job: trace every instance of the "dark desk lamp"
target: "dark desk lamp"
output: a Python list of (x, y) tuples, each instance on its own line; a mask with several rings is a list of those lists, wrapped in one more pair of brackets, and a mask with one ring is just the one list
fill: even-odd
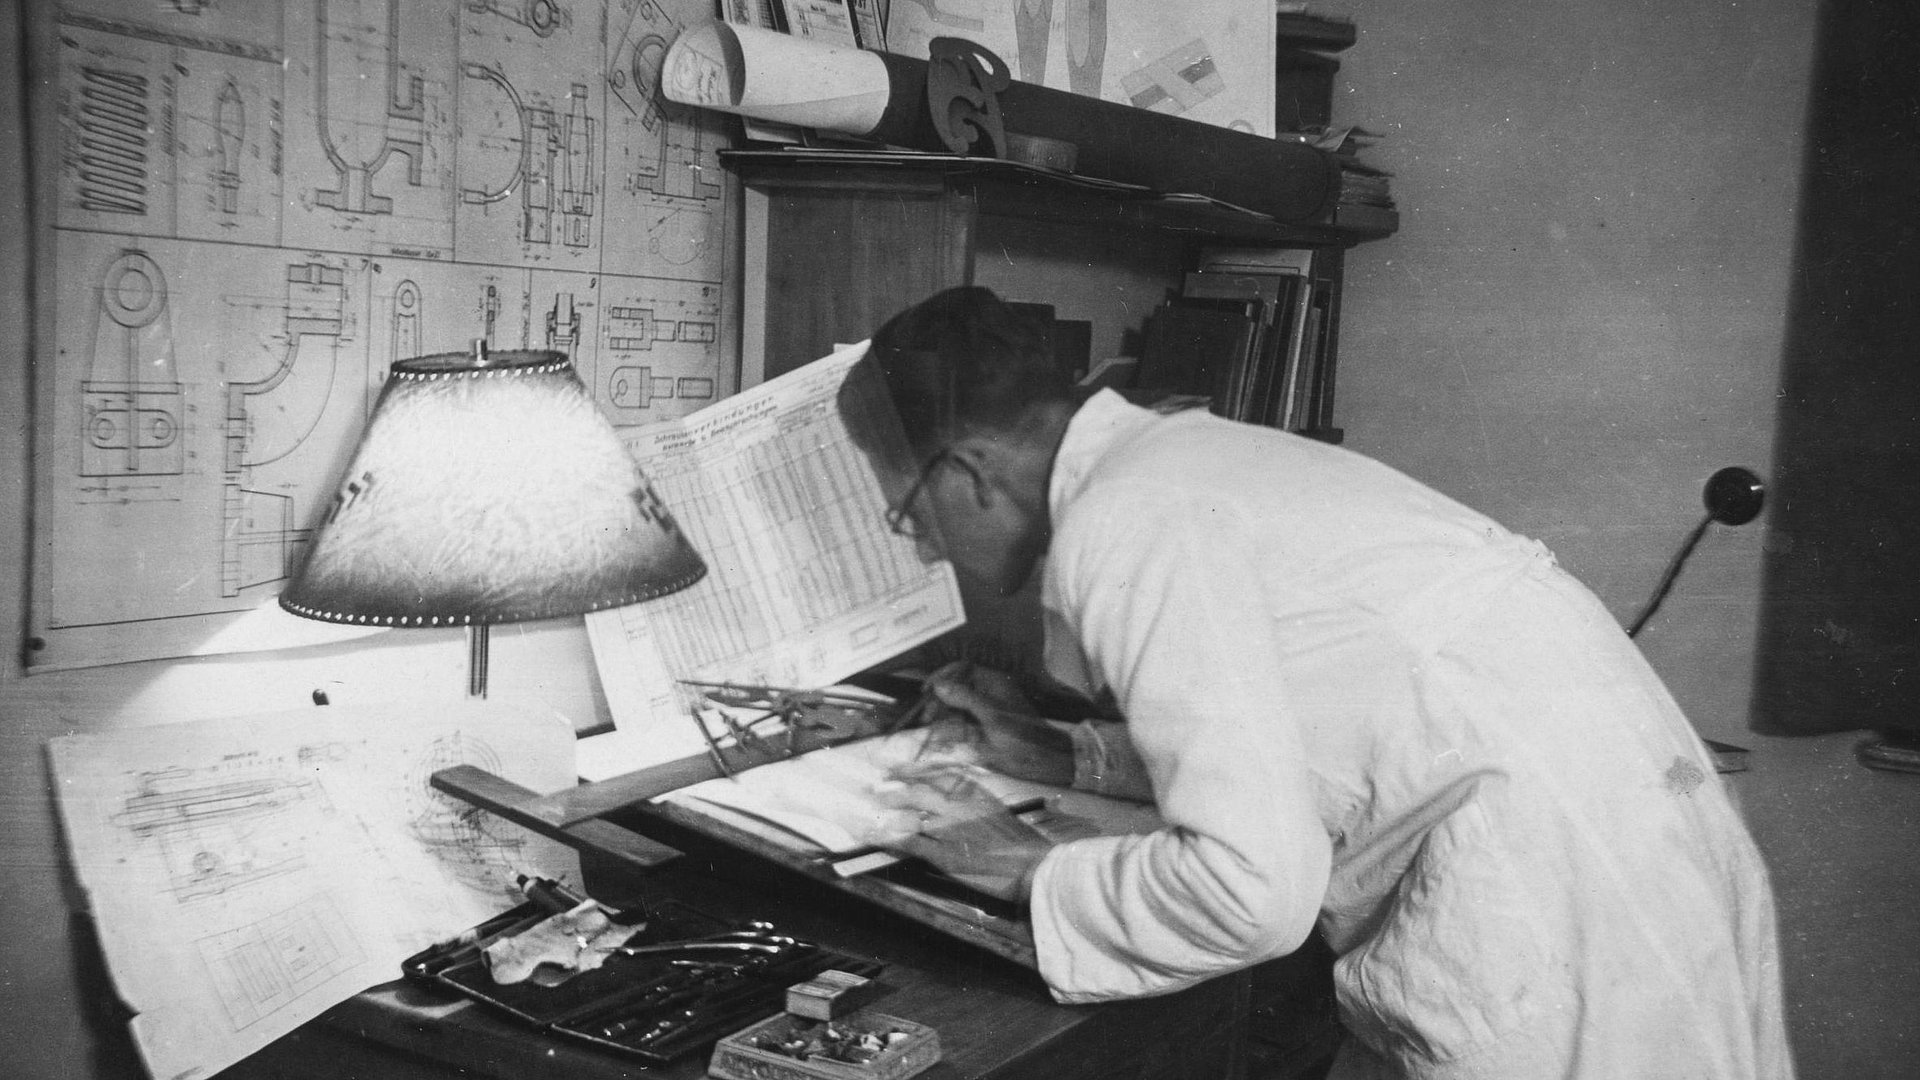
[(469, 694), (486, 696), (489, 625), (574, 615), (643, 601), (686, 588), (707, 570), (561, 352), (541, 351), (489, 353), (477, 342), (474, 351), (396, 360), (329, 513), (280, 604), (293, 614), (329, 622), (392, 627), (467, 627), (469, 639)]
[(1715, 522), (1733, 526), (1745, 525), (1759, 515), (1764, 502), (1764, 485), (1754, 473), (1741, 467), (1727, 467), (1716, 472), (1709, 479), (1703, 493), (1706, 514), (1685, 540), (1647, 604), (1627, 632), (1630, 637), (1636, 636), (1657, 610), (1671, 588), (1685, 562), (1704, 535), (1708, 527)]
[[(1727, 467), (1715, 472), (1709, 479), (1702, 494), (1707, 513), (1689, 534), (1673, 559), (1648, 602), (1627, 631), (1629, 637), (1636, 637), (1658, 609), (1677, 578), (1684, 564), (1711, 524), (1717, 522), (1732, 526), (1744, 525), (1758, 516), (1764, 504), (1764, 485), (1757, 475), (1742, 467)], [(1723, 772), (1743, 770), (1744, 748), (1711, 740), (1704, 740)]]

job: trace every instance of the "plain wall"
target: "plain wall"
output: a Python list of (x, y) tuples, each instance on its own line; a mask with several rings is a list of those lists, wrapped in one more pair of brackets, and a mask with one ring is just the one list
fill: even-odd
[[(1337, 413), (1351, 447), (1389, 462), (1546, 544), (1627, 623), (1642, 609), (1687, 533), (1703, 518), (1702, 485), (1720, 466), (1741, 465), (1764, 475), (1771, 454), (1816, 12), (1806, 0), (1645, 0), (1597, 5), (1578, 0), (1378, 1), (1357, 10), (1361, 39), (1343, 55), (1334, 117), (1384, 136), (1367, 158), (1391, 171), (1403, 226), (1394, 238), (1356, 248), (1349, 257)], [(1640, 643), (1705, 736), (1738, 743), (1745, 739), (1764, 527), (1711, 527)]]
[[(1350, 254), (1337, 415), (1353, 448), (1375, 455), (1545, 541), (1626, 620), (1645, 600), (1686, 531), (1700, 518), (1700, 484), (1720, 465), (1768, 462), (1815, 10), (1802, 0), (1646, 0), (1600, 5), (1581, 0), (1385, 1), (1348, 9), (1362, 24), (1360, 44), (1343, 55), (1336, 115), (1386, 136), (1368, 158), (1394, 171), (1402, 232)], [(342, 702), (366, 695), (433, 703), (460, 693), (462, 656), (457, 639), (430, 635), (423, 645), (366, 644), (228, 661), (147, 664), (23, 678), (9, 654), (0, 671), (0, 900), (8, 914), (0, 952), (0, 1028), (11, 1076), (113, 1076), (86, 1030), (66, 921), (59, 846), (42, 753), (47, 738), (77, 730), (302, 706), (316, 688)], [(1744, 743), (1762, 528), (1711, 531), (1642, 642), (1705, 735)], [(0, 625), (21, 626), (27, 507), (28, 340), (25, 184), (0, 185)], [(543, 695), (574, 715), (601, 709), (577, 623), (495, 636), (495, 692)], [(0, 156), (22, 161), (20, 86), (0, 78)], [(0, 5), (0, 52), (18, 72), (19, 0)]]

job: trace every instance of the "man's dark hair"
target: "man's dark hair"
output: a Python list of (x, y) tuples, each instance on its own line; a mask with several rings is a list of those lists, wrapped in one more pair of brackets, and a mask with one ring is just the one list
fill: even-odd
[(969, 428), (1014, 431), (1035, 407), (1071, 399), (1071, 383), (1054, 362), (1048, 329), (1000, 300), (991, 290), (977, 285), (949, 288), (892, 317), (873, 335), (868, 356), (881, 373), (913, 450), (922, 457)]

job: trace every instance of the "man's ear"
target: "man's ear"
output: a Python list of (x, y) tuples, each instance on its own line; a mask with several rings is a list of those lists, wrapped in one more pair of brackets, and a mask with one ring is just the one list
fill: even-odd
[(965, 482), (971, 484), (974, 504), (982, 511), (990, 508), (993, 498), (999, 494), (999, 467), (996, 450), (993, 444), (969, 437), (950, 444), (948, 451), (949, 463)]

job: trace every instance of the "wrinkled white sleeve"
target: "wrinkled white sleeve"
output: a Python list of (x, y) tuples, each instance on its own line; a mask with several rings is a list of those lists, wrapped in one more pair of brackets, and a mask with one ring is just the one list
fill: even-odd
[(1167, 827), (1152, 834), (1075, 841), (1051, 851), (1034, 875), (1031, 908), (1040, 970), (1059, 1001), (1083, 1002), (1174, 991), (1222, 972), (1290, 952), (1310, 933), (1327, 885), (1332, 851), (1315, 806), (1280, 666), (1270, 606), (1264, 600), (1256, 539), (1229, 508), (1141, 510), (1165, 492), (1139, 491), (1077, 508), (1070, 528), (1057, 537), (1048, 572), (1049, 600), (1078, 639), (1087, 660), (1115, 694)]

